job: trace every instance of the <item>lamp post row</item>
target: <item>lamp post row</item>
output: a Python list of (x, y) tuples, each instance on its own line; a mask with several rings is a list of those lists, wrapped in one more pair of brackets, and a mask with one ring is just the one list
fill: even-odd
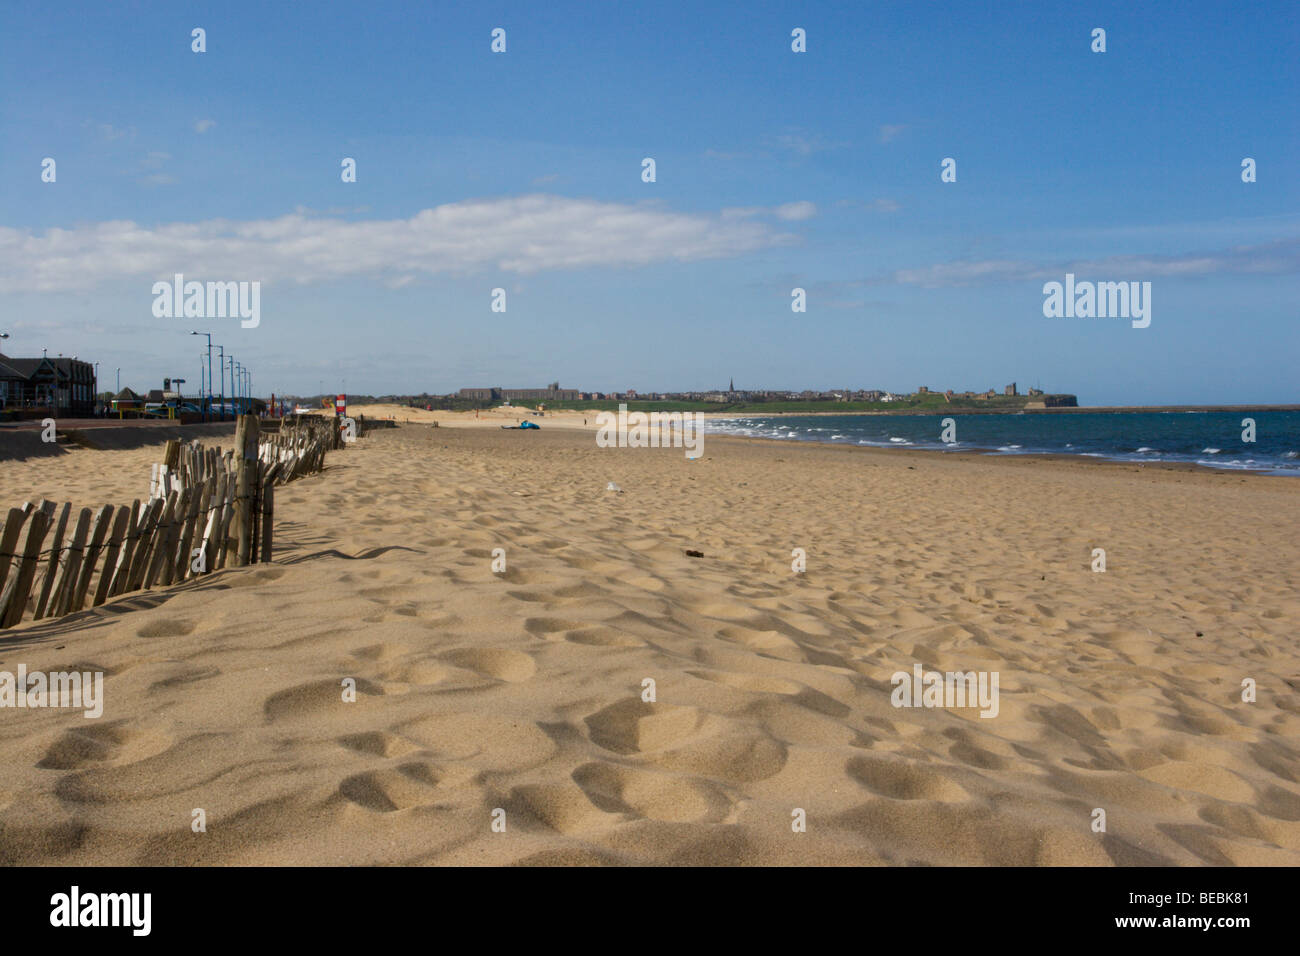
[[(235, 360), (233, 356), (227, 356), (222, 345), (216, 344), (219, 354), (218, 367), (221, 375), (219, 403), (221, 421), (225, 419), (225, 395), (226, 375), (228, 370), (232, 389), (232, 403), (237, 400), (241, 413), (246, 413), (251, 406), (251, 371)], [(209, 332), (192, 331), (190, 335), (203, 335), (207, 340), (207, 363), (205, 413), (205, 419), (211, 420), (212, 416), (213, 379), (212, 374), (212, 355), (213, 343)], [(120, 374), (121, 369), (116, 367), (116, 394), (121, 392)], [(95, 381), (94, 388), (97, 395), (98, 363), (95, 363)], [(0, 339), (8, 339), (10, 336), (8, 332), (0, 332)], [(201, 380), (204, 375), (201, 364)]]
[[(215, 345), (219, 353), (218, 369), (221, 376), (220, 385), (220, 419), (225, 420), (225, 389), (227, 372), (230, 377), (232, 404), (236, 405), (239, 413), (247, 413), (251, 406), (251, 371), (242, 365), (231, 356), (227, 356), (222, 345)], [(191, 335), (201, 335), (207, 338), (208, 383), (206, 409), (205, 417), (210, 419), (213, 393), (212, 360), (212, 350), (214, 346), (209, 332), (192, 331)]]

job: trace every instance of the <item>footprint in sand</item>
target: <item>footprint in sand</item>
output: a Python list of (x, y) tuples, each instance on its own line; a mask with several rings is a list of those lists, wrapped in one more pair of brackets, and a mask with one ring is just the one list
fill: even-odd
[(745, 728), (723, 718), (716, 718), (718, 732), (704, 741), (693, 741), (684, 747), (659, 755), (653, 760), (656, 766), (675, 771), (695, 773), (736, 783), (749, 783), (772, 777), (784, 768), (787, 758), (787, 750), (784, 744), (765, 733)]
[(645, 703), (636, 697), (613, 704), (585, 718), (592, 740), (606, 749), (623, 754), (629, 754), (660, 749), (674, 742), (690, 736), (698, 730), (704, 715), (695, 707)]
[(791, 697), (795, 703), (821, 714), (838, 718), (846, 716), (852, 711), (849, 706), (817, 690), (792, 680), (768, 676), (719, 671), (692, 670), (686, 672), (693, 676), (739, 690), (752, 693), (777, 694)]
[(228, 576), (223, 579), (227, 587), (234, 588), (241, 588), (254, 586), (275, 581), (282, 577), (287, 571), (282, 568), (265, 568), (256, 571)]
[(717, 786), (706, 780), (666, 774), (620, 766), (602, 762), (590, 762), (573, 770), (572, 778), (596, 807), (609, 813), (625, 813), (658, 821), (685, 823), (719, 822), (725, 818), (733, 803)]
[(352, 656), (362, 660), (384, 662), (404, 656), (412, 650), (411, 646), (405, 644), (389, 642), (385, 642), (355, 649), (351, 652)]
[(558, 618), (536, 617), (525, 619), (523, 626), (526, 631), (549, 640), (554, 640), (549, 635), (568, 630), (579, 629), (586, 626), (582, 623)]
[(429, 686), (444, 682), (452, 673), (451, 669), (436, 662), (421, 660), (416, 660), (382, 672), (380, 676), (386, 681), (408, 685)]
[(580, 583), (557, 588), (552, 592), (555, 597), (565, 599), (593, 600), (606, 597), (611, 593), (606, 589), (591, 582), (584, 581)]
[(519, 682), (529, 680), (536, 672), (536, 664), (533, 658), (527, 654), (516, 650), (505, 648), (487, 648), (473, 647), (450, 651), (440, 656), (455, 665), (495, 679), (507, 682)]
[(107, 724), (100, 723), (68, 730), (56, 739), (36, 766), (43, 769), (73, 770), (89, 765), (122, 765), (136, 762), (164, 752), (172, 745), (174, 738), (158, 730), (130, 728), (125, 720)]
[(357, 734), (347, 735), (337, 738), (337, 742), (343, 746), (361, 753), (382, 757), (399, 757), (418, 749), (416, 745), (398, 735), (385, 731), (373, 731)]
[(506, 770), (518, 772), (545, 762), (553, 757), (557, 750), (556, 744), (536, 723), (523, 719), (472, 713), (453, 712), (422, 717), (394, 728), (401, 735), (446, 763), (459, 762), (477, 770)]
[(739, 626), (727, 626), (717, 630), (716, 634), (720, 639), (746, 647), (761, 655), (789, 661), (803, 661), (805, 657), (803, 650), (796, 642), (774, 630), (760, 630)]
[(684, 603), (684, 607), (691, 612), (705, 617), (741, 621), (754, 618), (754, 607), (737, 602), (706, 601)]
[(596, 806), (585, 791), (571, 779), (555, 783), (533, 784), (516, 787), (511, 793), (508, 802), (518, 804), (531, 815), (552, 829), (567, 835), (587, 834), (609, 830), (623, 819), (621, 815)]
[(165, 618), (143, 624), (136, 632), (137, 636), (144, 638), (177, 637), (188, 635), (195, 630), (196, 622)]
[(355, 678), (357, 698), (356, 703), (344, 703), (342, 677), (338, 680), (330, 679), (301, 684), (273, 694), (265, 701), (263, 709), (267, 718), (273, 720), (306, 716), (328, 708), (358, 706), (368, 697), (382, 696), (386, 693), (382, 687), (362, 678)]
[(657, 592), (665, 589), (666, 585), (663, 579), (651, 575), (640, 573), (627, 573), (616, 577), (621, 583), (644, 590)]
[[(569, 566), (587, 572), (605, 577), (612, 577), (627, 566), (621, 562), (602, 558), (585, 557), (578, 555), (559, 555), (559, 559)], [(603, 595), (610, 593), (605, 589), (593, 584), (575, 585), (565, 589), (570, 592), (575, 592), (580, 588), (588, 588), (598, 592)], [(584, 595), (576, 593), (564, 594), (557, 590), (556, 595), (563, 597), (580, 597)]]
[(946, 802), (961, 802), (969, 799), (969, 793), (941, 772), (897, 758), (857, 756), (850, 759), (845, 768), (849, 776), (874, 793), (897, 800), (932, 800)]
[(1179, 790), (1192, 791), (1231, 802), (1242, 803), (1253, 803), (1256, 795), (1252, 786), (1236, 774), (1218, 765), (1199, 762), (1188, 762), (1179, 761), (1153, 766), (1137, 773), (1144, 779)]
[(176, 687), (185, 687), (221, 675), (220, 669), (214, 666), (195, 668), (187, 668), (172, 676), (156, 681), (150, 685), (149, 691), (168, 689)]
[[(98, 829), (77, 821), (70, 820), (48, 824), (28, 825), (6, 825), (4, 835), (6, 865), (34, 866), (48, 863), (51, 858), (60, 859), (81, 851)], [(75, 863), (74, 856), (70, 862)]]
[(430, 802), (439, 779), (433, 765), (416, 760), (393, 769), (370, 771), (348, 777), (339, 784), (338, 791), (344, 798), (368, 810), (382, 812), (402, 810)]
[(644, 642), (632, 636), (614, 629), (598, 625), (568, 631), (563, 635), (565, 640), (572, 643), (602, 647), (641, 647), (646, 646)]

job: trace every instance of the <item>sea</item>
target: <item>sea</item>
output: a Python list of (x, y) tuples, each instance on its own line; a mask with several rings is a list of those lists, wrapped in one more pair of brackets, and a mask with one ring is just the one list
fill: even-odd
[[(708, 421), (706, 432), (788, 440), (884, 447), (905, 447), (1002, 455), (1074, 455), (1127, 462), (1186, 462), (1213, 468), (1300, 476), (1300, 411), (1214, 412), (1196, 411), (963, 414), (951, 416), (955, 425), (954, 443), (944, 443), (944, 415), (753, 415)], [(1247, 441), (1245, 418), (1254, 420), (1254, 442)]]

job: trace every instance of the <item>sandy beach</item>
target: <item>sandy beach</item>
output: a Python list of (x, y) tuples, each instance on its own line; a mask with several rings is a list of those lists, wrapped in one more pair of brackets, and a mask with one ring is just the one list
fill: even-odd
[[(1300, 865), (1299, 482), (1247, 474), (1048, 459), (947, 455), (709, 436), (697, 462), (675, 449), (599, 449), (576, 413), (546, 414), (540, 432), (502, 431), (510, 416), (401, 411), (408, 422), (328, 455), (325, 472), (279, 489), (274, 564), (221, 571), (198, 583), (132, 594), (61, 620), (25, 623), (0, 635), (0, 669), (103, 671), (104, 716), (64, 710), (0, 710), (0, 862), (7, 864), (287, 864)], [(5, 507), (42, 496), (86, 506), (144, 497), (157, 447), (0, 462)], [(1001, 692), (996, 717), (972, 707), (894, 707), (892, 674), (924, 671), (997, 673)], [(1106, 572), (1092, 571), (1094, 548), (1106, 549)], [(342, 700), (344, 679), (356, 680), (356, 702)], [(191, 828), (195, 808), (205, 813), (206, 833)]]

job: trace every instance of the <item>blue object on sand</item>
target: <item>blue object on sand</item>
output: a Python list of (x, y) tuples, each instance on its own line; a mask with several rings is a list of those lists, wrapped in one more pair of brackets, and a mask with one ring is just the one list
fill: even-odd
[(524, 421), (519, 425), (520, 429), (538, 429), (541, 427), (539, 425), (533, 422), (529, 421)]

